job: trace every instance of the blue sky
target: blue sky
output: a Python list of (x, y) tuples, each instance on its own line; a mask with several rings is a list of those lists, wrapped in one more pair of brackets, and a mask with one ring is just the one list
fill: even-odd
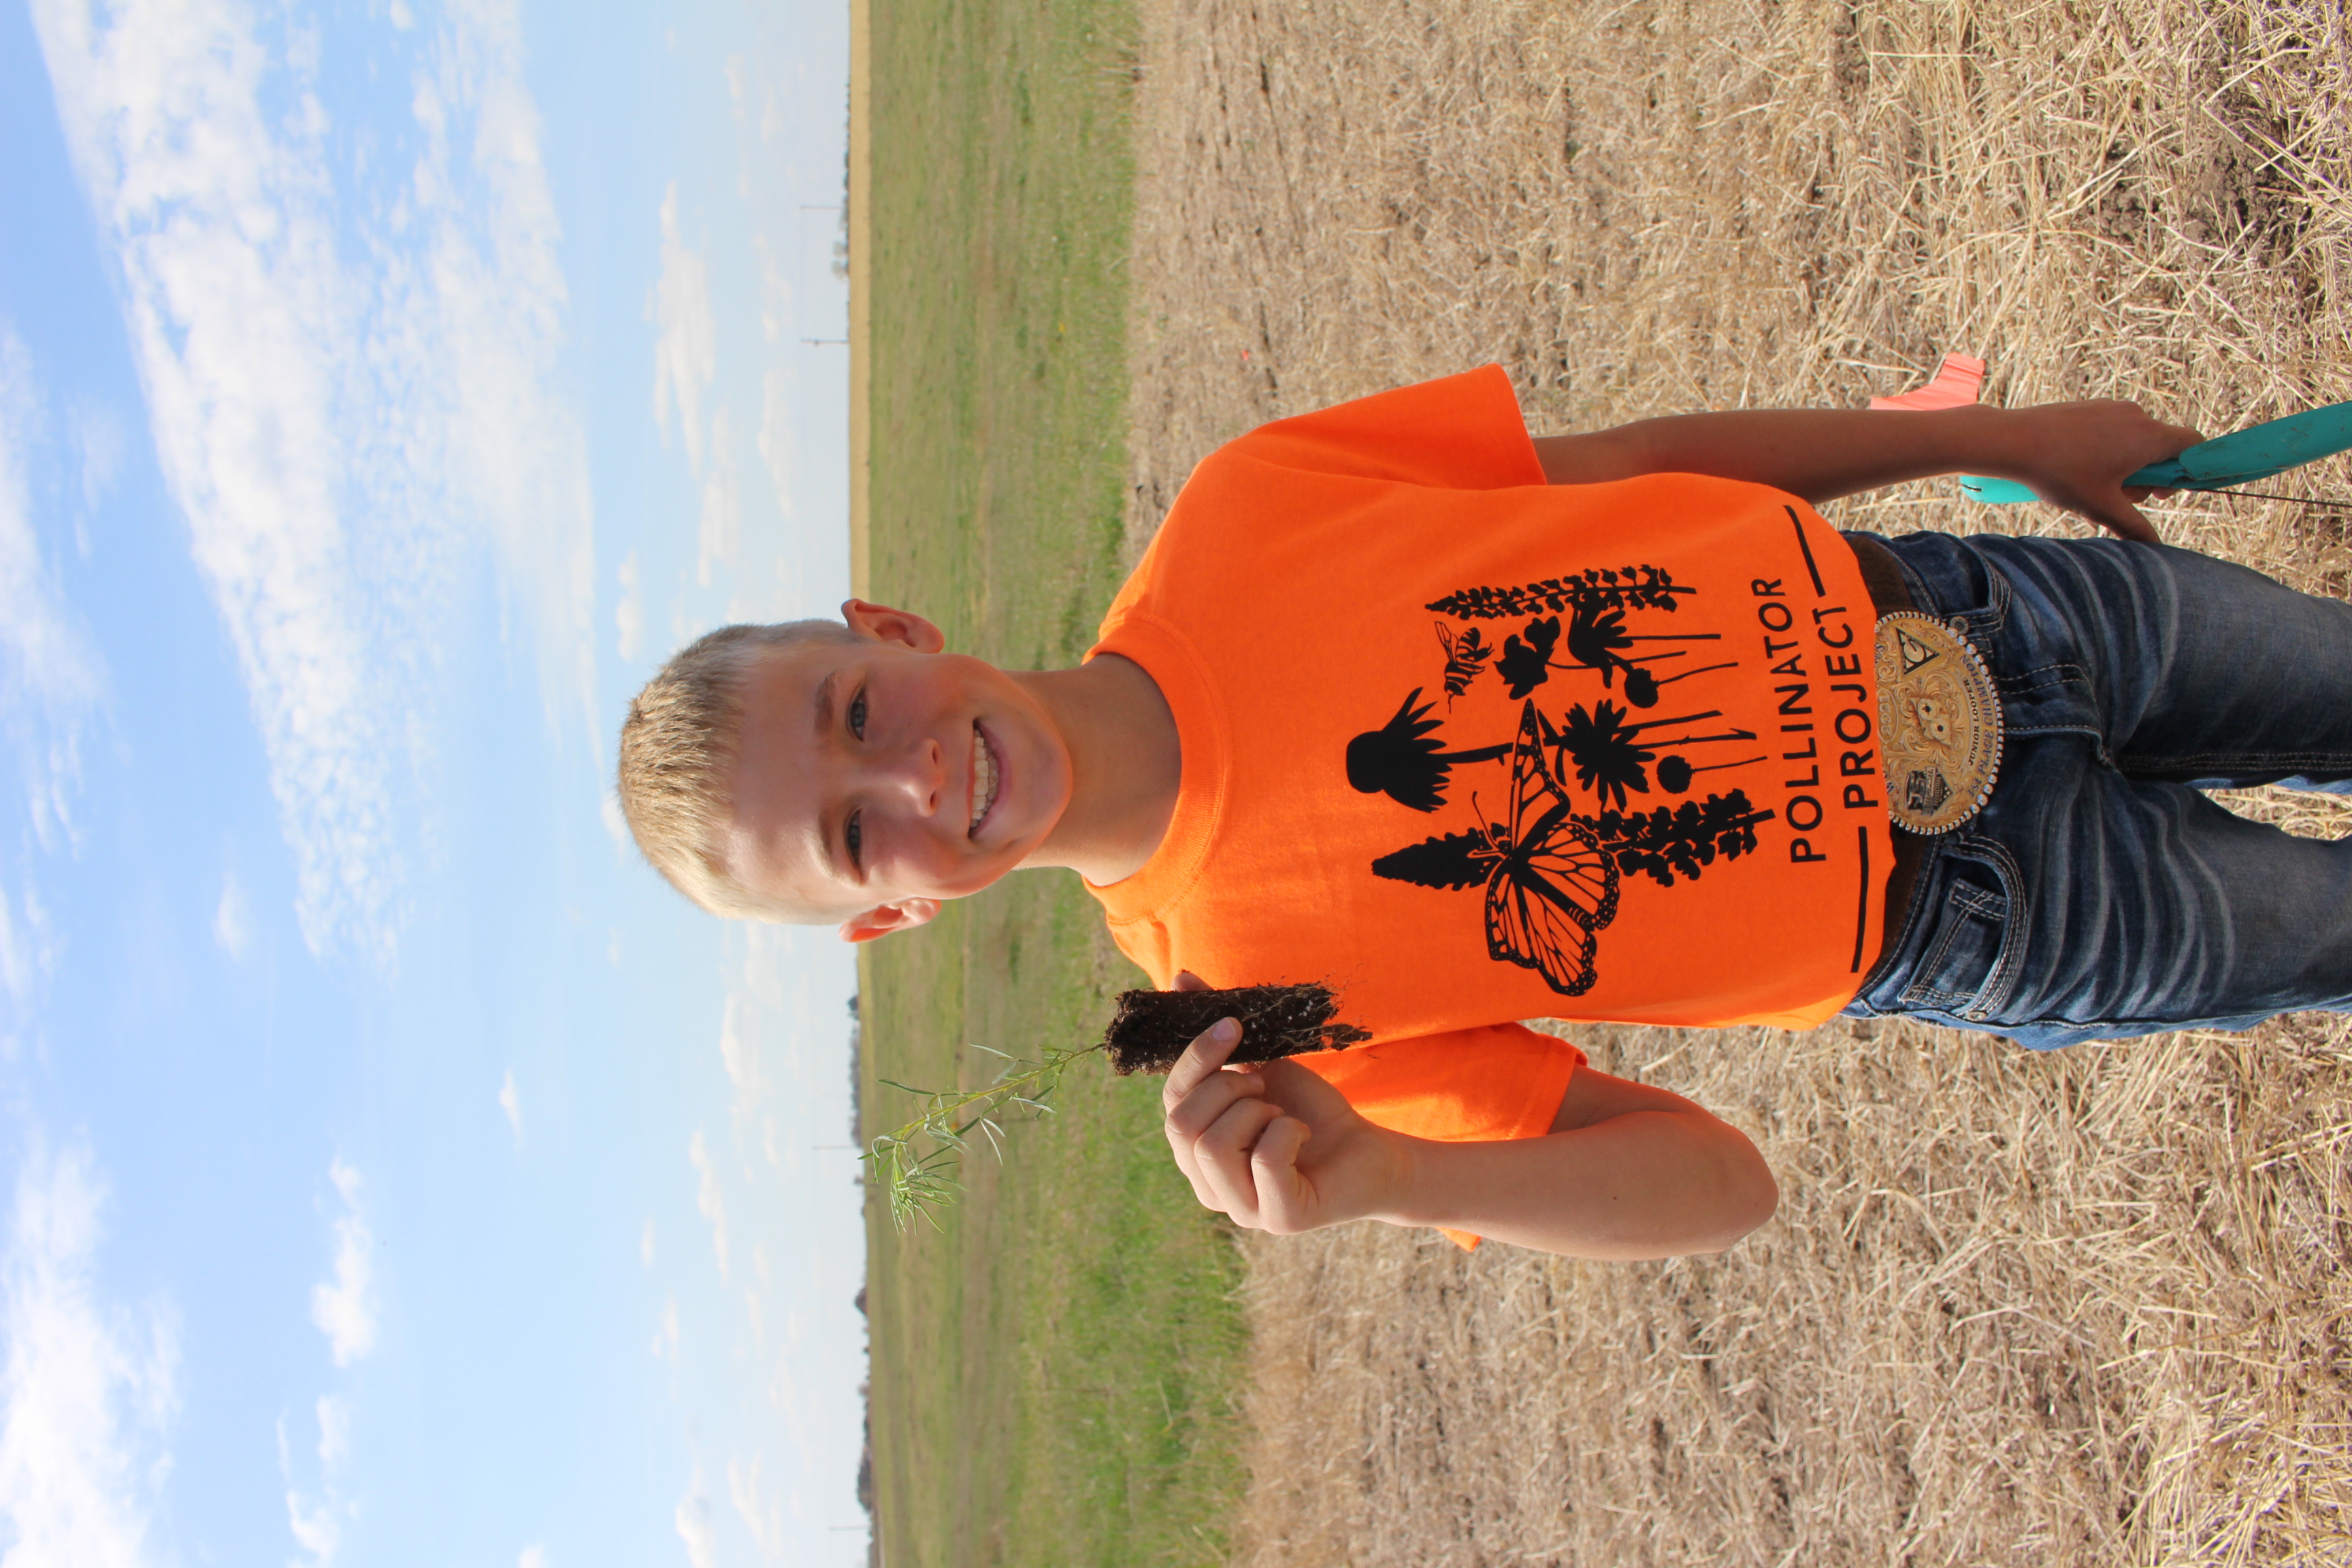
[(846, 592), (845, 350), (845, 293), (829, 268), (842, 190), (845, 5), (431, 0), (0, 0), (0, 1564), (858, 1563), (862, 1237), (847, 1122), (848, 952), (824, 932), (722, 927), (670, 895), (625, 845), (605, 784), (626, 697), (678, 641), (725, 620), (827, 614)]

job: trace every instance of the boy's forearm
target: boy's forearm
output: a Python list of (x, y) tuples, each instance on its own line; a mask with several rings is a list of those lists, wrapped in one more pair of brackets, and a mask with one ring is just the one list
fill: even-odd
[(1631, 1260), (1721, 1251), (1769, 1218), (1777, 1205), (1777, 1184), (1755, 1146), (1738, 1131), (1695, 1108), (1688, 1110), (1638, 1110), (1536, 1139), (1459, 1143), (1406, 1140), (1411, 1163), (1398, 1198), (1381, 1216), (1395, 1223), (1450, 1227), (1537, 1250), (1599, 1259)]
[(1953, 472), (1978, 472), (2003, 478), (2019, 477), (2030, 468), (2032, 455), (2026, 447), (2032, 433), (2004, 409), (1976, 405), (1941, 411), (1759, 410), (1696, 414), (1642, 421), (1588, 435), (1538, 438), (1535, 444), (1549, 483), (1593, 483), (1661, 472), (1696, 473), (1766, 484), (1817, 503), (1883, 486)]

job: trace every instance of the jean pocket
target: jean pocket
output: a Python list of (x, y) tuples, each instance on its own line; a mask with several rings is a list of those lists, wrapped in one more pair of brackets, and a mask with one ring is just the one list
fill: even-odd
[(1943, 858), (1950, 879), (1944, 891), (1935, 930), (1901, 994), (1900, 1005), (1979, 1021), (1986, 1020), (2005, 1003), (2012, 984), (2013, 879), (1998, 847), (1987, 846), (1994, 854), (1981, 860), (1959, 852)]

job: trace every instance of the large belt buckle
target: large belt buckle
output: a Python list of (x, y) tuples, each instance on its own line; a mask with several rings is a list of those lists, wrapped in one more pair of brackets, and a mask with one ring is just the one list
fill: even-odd
[(2003, 719), (1996, 688), (1981, 656), (1963, 635), (1946, 622), (1914, 610), (1886, 612), (1876, 621), (1875, 646), (1883, 750), (1890, 815), (1895, 826), (1924, 836), (1948, 833), (1975, 816), (1990, 796), (2002, 756)]

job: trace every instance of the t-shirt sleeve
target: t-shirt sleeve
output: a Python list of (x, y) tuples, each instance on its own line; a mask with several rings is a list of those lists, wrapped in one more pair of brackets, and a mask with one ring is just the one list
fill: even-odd
[[(1459, 1030), (1296, 1058), (1340, 1091), (1359, 1112), (1377, 1126), (1415, 1137), (1445, 1142), (1490, 1142), (1542, 1136), (1549, 1132), (1574, 1072), (1587, 1061), (1581, 1050), (1568, 1041), (1513, 1023)], [(1477, 1237), (1447, 1229), (1444, 1234), (1465, 1248), (1475, 1247)]]
[(1288, 468), (1445, 489), (1483, 489), (1544, 484), (1546, 479), (1507, 375), (1499, 366), (1489, 365), (1475, 371), (1401, 388), (1264, 426), (1229, 444), (1221, 453)]

